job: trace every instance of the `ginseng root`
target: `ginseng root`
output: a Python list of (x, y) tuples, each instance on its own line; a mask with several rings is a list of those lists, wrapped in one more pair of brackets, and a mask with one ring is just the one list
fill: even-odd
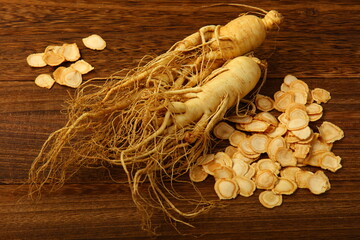
[[(186, 173), (197, 159), (208, 152), (210, 141), (210, 130), (225, 114), (227, 110), (238, 104), (241, 99), (255, 87), (261, 74), (259, 62), (256, 58), (241, 56), (259, 46), (265, 38), (266, 32), (281, 22), (281, 16), (275, 11), (270, 11), (263, 19), (250, 15), (244, 15), (234, 20), (223, 27), (208, 27), (175, 44), (169, 51), (151, 60), (146, 64), (124, 74), (114, 75), (101, 86), (89, 82), (79, 88), (75, 97), (69, 101), (68, 114), (69, 120), (65, 126), (51, 134), (33, 163), (29, 174), (31, 193), (39, 192), (45, 184), (50, 184), (55, 188), (59, 187), (81, 167), (108, 166), (122, 166), (127, 176), (134, 202), (142, 214), (144, 222), (144, 229), (153, 230), (150, 219), (153, 208), (161, 209), (174, 223), (179, 222), (189, 225), (184, 218), (191, 218), (213, 207), (215, 202), (205, 200), (198, 191), (200, 199), (189, 199), (176, 192), (172, 183), (180, 180), (181, 176)], [(195, 208), (189, 211), (179, 209), (174, 202), (178, 200), (189, 201)], [(143, 182), (148, 182), (149, 189), (143, 189)], [(188, 182), (195, 188), (192, 182)]]

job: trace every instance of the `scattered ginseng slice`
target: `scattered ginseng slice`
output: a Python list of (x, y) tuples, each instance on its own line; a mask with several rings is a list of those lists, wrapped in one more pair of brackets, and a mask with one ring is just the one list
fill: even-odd
[(103, 38), (96, 34), (94, 34), (82, 39), (83, 42), (86, 47), (91, 49), (94, 50), (102, 50), (106, 48), (106, 43)]
[(44, 53), (36, 53), (34, 54), (30, 54), (27, 58), (27, 62), (29, 66), (34, 67), (44, 67), (48, 64), (43, 60), (43, 57)]
[(94, 69), (94, 67), (90, 65), (90, 64), (83, 60), (78, 60), (78, 61), (70, 65), (70, 67), (74, 68), (76, 70), (82, 74), (86, 74)]
[(40, 75), (36, 77), (35, 82), (35, 83), (37, 86), (49, 89), (54, 85), (55, 81), (51, 76), (52, 75), (46, 74), (40, 74)]
[(236, 197), (238, 193), (239, 189), (238, 185), (237, 184), (234, 180), (228, 179), (220, 178), (216, 180), (215, 185), (214, 187), (215, 191), (220, 199), (231, 199)]
[(314, 88), (316, 89), (311, 90), (311, 94), (314, 101), (315, 101), (319, 104), (320, 103), (324, 103), (328, 102), (331, 98), (330, 92), (327, 91), (327, 90), (319, 88)]
[(80, 57), (80, 52), (78, 47), (76, 43), (70, 44), (66, 44), (66, 43), (62, 45), (63, 50), (62, 51), (64, 57), (66, 61), (68, 61), (72, 62), (77, 61)]
[(262, 205), (267, 208), (273, 208), (282, 204), (282, 196), (281, 194), (277, 194), (270, 190), (268, 190), (261, 192), (259, 195), (259, 200)]
[(236, 130), (234, 128), (225, 122), (219, 122), (213, 129), (213, 133), (217, 138), (222, 139), (229, 139), (230, 135)]
[(195, 165), (191, 167), (190, 170), (189, 174), (191, 181), (196, 182), (200, 182), (206, 179), (208, 175), (208, 173), (207, 173), (203, 170), (202, 166), (196, 165)]
[(297, 186), (295, 182), (289, 179), (285, 178), (279, 178), (279, 180), (275, 186), (272, 190), (274, 193), (279, 194), (292, 195), (290, 194), (294, 193), (297, 188)]
[(332, 123), (325, 120), (319, 128), (319, 132), (322, 139), (327, 143), (332, 143), (335, 141), (342, 139), (344, 136), (344, 132), (339, 127)]
[(235, 180), (239, 187), (239, 193), (241, 196), (248, 197), (252, 195), (253, 195), (254, 191), (256, 190), (256, 186), (254, 182), (250, 179), (244, 176), (237, 176), (236, 175)]
[(44, 52), (43, 59), (48, 65), (53, 66), (57, 66), (64, 62), (65, 60), (65, 58), (63, 54), (63, 50), (62, 46), (47, 46)]
[(313, 175), (309, 177), (308, 182), (308, 187), (311, 192), (316, 195), (321, 194), (330, 189), (330, 183), (328, 178), (322, 170), (317, 170)]
[(270, 97), (259, 94), (256, 95), (255, 104), (257, 108), (258, 109), (265, 112), (271, 111), (274, 107), (274, 102)]
[[(79, 87), (82, 82), (82, 76), (79, 72), (74, 69), (70, 67), (69, 67), (61, 70), (59, 80), (57, 80), (58, 83), (62, 85), (69, 86), (67, 87), (75, 88)], [(53, 76), (56, 78), (57, 78), (57, 74)]]

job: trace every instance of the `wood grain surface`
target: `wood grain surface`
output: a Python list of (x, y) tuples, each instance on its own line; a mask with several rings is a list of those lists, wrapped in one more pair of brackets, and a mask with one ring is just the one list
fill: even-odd
[[(245, 10), (233, 7), (199, 8), (219, 1), (199, 1), (169, 1), (161, 0), (139, 1), (111, 0), (0, 0), (0, 239), (149, 239), (149, 235), (140, 229), (140, 220), (133, 202), (127, 185), (112, 182), (107, 171), (83, 169), (58, 191), (44, 194), (41, 199), (35, 202), (26, 197), (27, 191), (26, 181), (30, 165), (49, 134), (63, 125), (67, 119), (60, 111), (73, 90), (56, 84), (51, 90), (38, 88), (33, 81), (38, 74), (53, 72), (53, 67), (35, 69), (26, 65), (27, 54), (42, 52), (47, 45), (76, 42), (80, 46), (82, 57), (96, 68), (84, 78), (105, 77), (121, 69), (134, 67), (143, 56), (160, 54), (167, 50), (172, 44), (206, 25), (223, 24), (236, 17)], [(271, 95), (280, 87), (283, 76), (290, 73), (307, 82), (310, 88), (319, 87), (331, 91), (332, 100), (324, 105), (325, 113), (322, 119), (338, 124), (345, 131), (345, 138), (334, 144), (333, 152), (342, 157), (343, 168), (335, 173), (327, 173), (331, 182), (331, 190), (319, 196), (312, 195), (307, 189), (301, 189), (291, 196), (285, 196), (283, 206), (269, 210), (262, 207), (258, 200), (259, 191), (249, 198), (240, 197), (226, 202), (227, 206), (215, 209), (190, 221), (196, 228), (178, 226), (184, 235), (179, 235), (164, 219), (160, 212), (153, 217), (154, 224), (159, 225), (157, 239), (360, 239), (360, 106), (360, 47), (360, 2), (350, 0), (338, 1), (244, 1), (240, 2), (269, 10), (276, 9), (284, 15), (285, 21), (278, 32), (270, 34), (269, 38), (255, 54), (269, 61), (268, 79), (261, 93)], [(81, 39), (93, 33), (101, 35), (107, 42), (107, 48), (103, 51), (92, 51), (82, 46)], [(213, 188), (213, 179), (198, 184), (199, 189), (210, 198), (216, 198)], [(178, 185), (179, 191), (186, 194), (188, 190), (186, 186)], [(113, 169), (113, 175), (123, 175), (121, 170)]]

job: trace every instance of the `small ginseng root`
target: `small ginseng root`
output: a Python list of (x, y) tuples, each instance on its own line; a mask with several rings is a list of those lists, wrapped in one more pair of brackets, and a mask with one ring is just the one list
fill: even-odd
[(282, 196), (281, 194), (277, 194), (270, 190), (268, 190), (261, 192), (259, 195), (259, 200), (262, 205), (267, 208), (273, 208), (282, 204)]
[(37, 86), (49, 89), (54, 85), (55, 81), (51, 76), (52, 75), (46, 74), (40, 74), (40, 75), (36, 77), (35, 82), (35, 83)]
[(29, 66), (34, 67), (44, 67), (48, 64), (43, 60), (43, 57), (44, 53), (36, 53), (34, 54), (30, 54), (27, 58), (27, 62)]
[(83, 42), (86, 47), (93, 50), (102, 50), (106, 48), (106, 43), (104, 39), (100, 36), (96, 34), (94, 34), (82, 39)]
[(83, 75), (88, 73), (94, 69), (94, 67), (92, 66), (87, 62), (83, 60), (79, 60), (69, 66), (76, 70)]

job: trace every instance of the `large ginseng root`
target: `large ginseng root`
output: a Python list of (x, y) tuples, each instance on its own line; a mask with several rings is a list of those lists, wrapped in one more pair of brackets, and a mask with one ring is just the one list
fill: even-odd
[[(161, 209), (173, 223), (180, 222), (188, 224), (184, 219), (196, 216), (214, 206), (213, 202), (205, 200), (199, 192), (199, 199), (189, 199), (176, 192), (172, 183), (180, 180), (181, 176), (186, 173), (199, 157), (207, 153), (210, 141), (210, 130), (223, 117), (227, 110), (238, 103), (246, 94), (252, 90), (260, 78), (261, 72), (258, 59), (242, 56), (262, 43), (268, 30), (280, 23), (282, 17), (275, 11), (270, 11), (263, 19), (250, 15), (244, 15), (232, 21), (223, 27), (211, 27), (204, 29), (177, 43), (167, 52), (151, 60), (146, 64), (128, 72), (124, 75), (114, 75), (101, 86), (89, 82), (78, 89), (76, 96), (70, 101), (67, 113), (69, 118), (66, 125), (49, 136), (31, 167), (29, 175), (31, 189), (30, 193), (40, 192), (46, 183), (55, 188), (59, 187), (81, 167), (112, 166), (122, 166), (127, 176), (134, 202), (142, 214), (144, 222), (144, 229), (153, 230), (150, 219), (153, 208)], [(195, 209), (189, 210), (181, 210), (174, 204), (179, 200), (189, 201)]]

